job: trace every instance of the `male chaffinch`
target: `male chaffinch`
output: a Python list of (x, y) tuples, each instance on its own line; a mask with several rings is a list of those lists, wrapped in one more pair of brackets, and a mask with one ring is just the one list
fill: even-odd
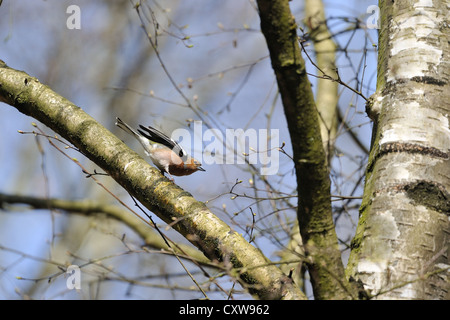
[(151, 159), (155, 166), (159, 168), (163, 175), (166, 171), (173, 181), (171, 175), (178, 176), (182, 176), (189, 175), (197, 171), (206, 171), (201, 167), (201, 163), (188, 155), (184, 149), (179, 144), (163, 133), (156, 129), (150, 126), (146, 127), (139, 125), (140, 129), (137, 130), (137, 132), (124, 122), (120, 118), (116, 117), (116, 125), (128, 133), (134, 136), (142, 145), (146, 153)]

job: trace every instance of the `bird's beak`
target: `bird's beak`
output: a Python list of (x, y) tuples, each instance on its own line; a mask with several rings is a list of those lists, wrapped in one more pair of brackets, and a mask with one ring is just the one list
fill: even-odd
[(196, 170), (203, 171), (207, 171), (200, 166), (196, 168), (198, 169)]

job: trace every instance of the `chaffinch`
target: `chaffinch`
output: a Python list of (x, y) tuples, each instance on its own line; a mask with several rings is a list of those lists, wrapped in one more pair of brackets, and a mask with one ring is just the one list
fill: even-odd
[(139, 125), (140, 129), (136, 131), (120, 119), (121, 118), (116, 117), (116, 125), (128, 133), (134, 136), (142, 145), (146, 153), (151, 159), (155, 166), (159, 168), (163, 175), (165, 171), (173, 181), (172, 175), (177, 176), (182, 176), (189, 175), (197, 171), (206, 171), (201, 167), (201, 163), (188, 155), (184, 149), (179, 144), (163, 133), (156, 129), (150, 126), (146, 127)]

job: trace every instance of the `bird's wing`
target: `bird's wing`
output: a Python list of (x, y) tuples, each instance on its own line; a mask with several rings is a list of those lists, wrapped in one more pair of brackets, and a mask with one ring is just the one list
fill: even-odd
[(178, 143), (163, 133), (156, 129), (150, 126), (146, 127), (139, 125), (139, 126), (142, 130), (138, 129), (138, 132), (142, 135), (148, 139), (152, 141), (163, 145), (171, 149), (172, 150), (182, 158), (187, 156), (187, 154)]

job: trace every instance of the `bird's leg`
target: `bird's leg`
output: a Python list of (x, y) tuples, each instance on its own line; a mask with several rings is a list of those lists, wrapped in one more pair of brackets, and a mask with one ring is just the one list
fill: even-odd
[(160, 169), (162, 175), (165, 176), (165, 173), (169, 174), (168, 175), (169, 181), (170, 179), (173, 183), (174, 179), (171, 174), (170, 174), (168, 170), (167, 171), (164, 169)]

